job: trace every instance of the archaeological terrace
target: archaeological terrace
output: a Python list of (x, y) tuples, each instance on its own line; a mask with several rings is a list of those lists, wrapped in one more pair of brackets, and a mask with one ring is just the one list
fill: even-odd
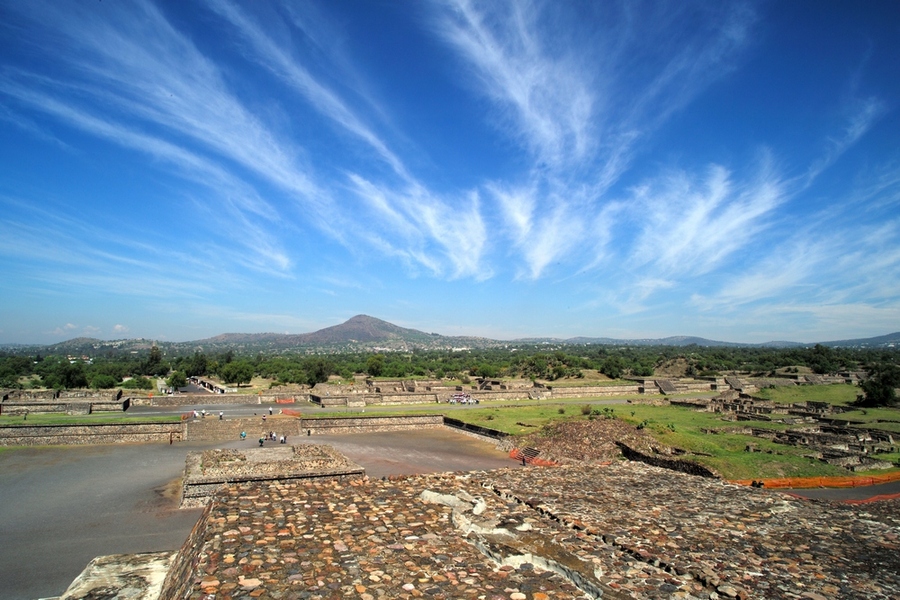
[[(251, 451), (208, 452), (188, 458), (183, 487), (185, 506), (207, 506), (183, 547), (177, 552), (98, 557), (60, 598), (139, 598), (143, 600), (321, 599), (468, 598), (499, 600), (543, 600), (569, 598), (658, 599), (900, 599), (900, 500), (883, 500), (867, 504), (842, 504), (802, 499), (773, 490), (736, 485), (613, 456), (544, 467), (528, 464), (504, 469), (371, 479), (332, 448), (312, 445), (314, 427), (332, 433), (378, 427), (401, 432), (406, 427), (443, 427), (438, 415), (423, 415), (408, 424), (398, 417), (332, 419), (285, 419), (293, 444)], [(745, 419), (793, 420), (808, 429), (783, 442), (811, 444), (811, 452), (854, 441), (839, 438), (841, 416), (815, 404), (776, 407), (751, 396), (756, 383), (735, 379), (718, 382), (655, 380), (635, 382), (636, 401), (690, 404), (694, 409), (718, 412), (735, 423)], [(364, 406), (370, 403), (438, 403), (459, 389), (437, 389), (436, 382), (380, 382), (357, 388), (317, 385), (308, 398), (325, 406)], [(241, 419), (188, 420), (179, 425), (180, 439), (230, 439), (246, 425)], [(512, 397), (524, 391), (497, 382), (481, 381), (466, 393)], [(860, 455), (872, 455), (894, 439), (863, 439), (854, 431)], [(544, 398), (595, 390), (537, 387), (526, 391)], [(711, 394), (690, 401), (667, 396), (700, 385)], [(26, 399), (5, 397), (3, 405), (20, 410)], [(277, 391), (266, 403), (287, 397)]]
[[(564, 467), (532, 467), (369, 480), (229, 485), (206, 509), (187, 542), (178, 553), (146, 557), (166, 566), (165, 581), (157, 577), (152, 598), (201, 600), (251, 598), (307, 599), (470, 598), (525, 600), (592, 598), (770, 599), (897, 598), (900, 591), (897, 501), (870, 510), (870, 505), (840, 505), (797, 499), (775, 491), (737, 486), (629, 461)], [(62, 600), (84, 597), (87, 582), (81, 581)]]

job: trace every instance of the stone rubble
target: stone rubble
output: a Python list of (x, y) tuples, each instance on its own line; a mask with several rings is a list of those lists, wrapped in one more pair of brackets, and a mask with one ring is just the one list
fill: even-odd
[(639, 463), (617, 462), (607, 465), (586, 465), (413, 476), (380, 480), (229, 485), (211, 505), (203, 540), (186, 559), (196, 564), (188, 597), (195, 600), (265, 599), (410, 598), (509, 600), (544, 600), (570, 598), (714, 599), (725, 598), (796, 599), (849, 598), (900, 599), (900, 531), (893, 502), (852, 506), (797, 499), (775, 491), (744, 487), (669, 471)]

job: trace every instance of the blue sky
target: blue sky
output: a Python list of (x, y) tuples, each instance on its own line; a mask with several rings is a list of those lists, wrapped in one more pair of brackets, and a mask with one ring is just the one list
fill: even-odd
[(310, 332), (364, 313), (404, 326), (447, 335), (657, 337), (692, 334), (727, 341), (817, 341), (874, 336), (900, 330), (900, 5), (896, 2), (560, 2), (378, 1), (328, 2), (136, 1), (62, 2), (0, 2), (0, 343), (50, 343), (78, 336), (194, 340), (225, 332)]

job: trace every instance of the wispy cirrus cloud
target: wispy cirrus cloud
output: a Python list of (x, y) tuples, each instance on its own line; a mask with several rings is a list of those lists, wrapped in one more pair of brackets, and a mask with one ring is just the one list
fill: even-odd
[(529, 2), (510, 2), (477, 5), (467, 0), (449, 2), (446, 10), (442, 11), (438, 26), (440, 32), (472, 67), (480, 83), (480, 90), (510, 115), (506, 118), (511, 134), (522, 141), (539, 160), (554, 164), (573, 159), (578, 160), (589, 150), (593, 142), (592, 119), (596, 101), (592, 90), (574, 56), (567, 54), (569, 49), (542, 36), (537, 28), (541, 18), (541, 5)]
[(527, 279), (538, 279), (552, 261), (559, 260), (584, 241), (590, 221), (577, 208), (578, 204), (573, 197), (560, 197), (556, 192), (536, 186), (511, 189), (505, 189), (492, 184), (488, 188), (499, 204), (506, 220), (508, 234), (513, 238), (514, 248), (523, 256), (526, 268), (518, 276)]
[[(854, 311), (850, 307), (869, 306), (868, 314), (875, 315), (881, 320), (900, 311), (900, 251), (890, 242), (900, 234), (900, 220), (892, 219), (876, 225), (858, 221), (837, 229), (832, 221), (813, 217), (793, 237), (769, 248), (767, 256), (745, 271), (722, 279), (713, 293), (693, 295), (692, 302), (703, 311), (725, 314), (748, 310), (781, 314), (801, 311), (812, 315), (841, 314)], [(838, 325), (830, 321), (829, 327)]]
[(855, 145), (866, 132), (870, 130), (880, 117), (886, 112), (886, 108), (882, 100), (874, 96), (863, 99), (850, 101), (848, 111), (848, 116), (844, 128), (839, 134), (828, 139), (825, 151), (822, 156), (811, 164), (806, 174), (805, 182), (808, 186), (824, 171), (833, 164), (848, 149)]
[(376, 184), (356, 174), (349, 174), (353, 192), (362, 202), (361, 208), (369, 228), (360, 235), (368, 235), (372, 243), (381, 247), (387, 252), (399, 256), (424, 267), (434, 274), (452, 278), (471, 277), (482, 279), (491, 275), (490, 270), (482, 263), (488, 241), (488, 231), (480, 210), (480, 199), (476, 193), (460, 194), (451, 200), (440, 198), (424, 186), (414, 185), (401, 189)]
[(42, 33), (63, 38), (68, 50), (60, 54), (73, 66), (66, 81), (8, 69), (0, 82), (0, 91), (23, 107), (48, 114), (67, 125), (162, 161), (169, 169), (207, 189), (207, 193), (193, 196), (216, 222), (218, 234), (224, 234), (246, 249), (239, 262), (252, 269), (284, 273), (292, 263), (270, 231), (279, 218), (275, 205), (262, 199), (254, 184), (234, 172), (236, 163), (305, 202), (310, 216), (326, 224), (328, 197), (309, 180), (296, 148), (277, 138), (248, 111), (225, 85), (215, 66), (170, 25), (154, 5), (144, 2), (112, 7), (98, 18), (98, 11), (85, 11), (73, 6), (71, 12), (48, 10), (38, 2), (18, 6), (22, 17), (35, 19), (45, 16), (50, 29)]
[(714, 164), (700, 181), (693, 180), (685, 172), (676, 172), (634, 189), (633, 197), (635, 219), (639, 219), (638, 234), (630, 259), (633, 267), (647, 267), (676, 277), (687, 273), (702, 275), (717, 267), (730, 256), (750, 243), (767, 225), (767, 217), (787, 199), (782, 181), (766, 165), (754, 180), (737, 183), (727, 169)]
[[(497, 181), (487, 184), (505, 218), (505, 227), (526, 266), (522, 272), (530, 278), (540, 278), (550, 264), (565, 259), (573, 247), (588, 246), (594, 251), (579, 258), (587, 265), (596, 265), (605, 251), (614, 218), (620, 211), (607, 192), (630, 167), (639, 142), (684, 106), (714, 80), (733, 69), (756, 19), (751, 9), (739, 3), (722, 10), (695, 6), (696, 12), (671, 5), (623, 6), (600, 4), (586, 9), (597, 29), (587, 34), (573, 23), (582, 16), (543, 2), (513, 2), (482, 5), (463, 0), (453, 0), (440, 4), (435, 27), (475, 75), (476, 91), (493, 101), (503, 131), (530, 154), (532, 162), (522, 184)], [(639, 18), (642, 27), (630, 27)], [(647, 44), (648, 29), (654, 43)]]
[(113, 224), (99, 216), (93, 224), (78, 216), (73, 216), (53, 205), (0, 196), (0, 204), (7, 216), (0, 218), (0, 256), (9, 258), (19, 276), (39, 284), (48, 293), (58, 289), (70, 294), (77, 290), (88, 290), (113, 295), (124, 294), (145, 297), (199, 297), (214, 292), (216, 285), (235, 282), (234, 274), (221, 263), (224, 247), (208, 251), (198, 248), (186, 251), (166, 243), (160, 243), (161, 237), (145, 242), (147, 232), (119, 223)]
[[(317, 112), (337, 124), (341, 132), (346, 132), (365, 143), (400, 176), (406, 180), (410, 179), (409, 173), (401, 160), (341, 96), (320, 81), (291, 54), (289, 39), (277, 41), (271, 36), (271, 30), (266, 28), (235, 3), (228, 0), (208, 0), (208, 5), (218, 14), (229, 22), (249, 46), (256, 61), (296, 91), (312, 105)], [(289, 11), (295, 23), (302, 21), (295, 11)], [(309, 33), (308, 27), (303, 32)]]

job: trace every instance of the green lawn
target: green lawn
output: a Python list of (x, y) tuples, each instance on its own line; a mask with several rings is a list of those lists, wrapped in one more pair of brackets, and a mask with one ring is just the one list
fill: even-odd
[(783, 386), (762, 389), (752, 394), (779, 404), (802, 403), (809, 401), (822, 402), (838, 405), (848, 405), (854, 401), (860, 392), (860, 387), (848, 384), (836, 384), (832, 385), (817, 385)]
[[(713, 469), (727, 479), (834, 476), (850, 475), (848, 471), (805, 456), (806, 449), (779, 444), (745, 434), (730, 432), (745, 427), (787, 430), (790, 425), (761, 421), (726, 422), (719, 414), (695, 411), (689, 408), (673, 406), (654, 406), (646, 404), (591, 406), (592, 408), (642, 427), (662, 444), (678, 448), (688, 453), (683, 457)], [(549, 422), (560, 419), (587, 419), (582, 413), (580, 405), (561, 404), (557, 405), (476, 408), (455, 412), (447, 415), (467, 422), (517, 435), (529, 433)], [(891, 417), (900, 421), (900, 410), (879, 409), (879, 418)], [(899, 460), (900, 456), (880, 455), (885, 460)], [(759, 452), (746, 452), (748, 444), (753, 444)], [(900, 423), (892, 423), (891, 426), (900, 428)]]
[(0, 426), (64, 425), (75, 425), (109, 423), (127, 423), (176, 422), (180, 421), (181, 415), (148, 417), (133, 417), (123, 416), (119, 413), (103, 413), (88, 415), (69, 415), (58, 413), (29, 414), (25, 420), (22, 415), (0, 415)]

